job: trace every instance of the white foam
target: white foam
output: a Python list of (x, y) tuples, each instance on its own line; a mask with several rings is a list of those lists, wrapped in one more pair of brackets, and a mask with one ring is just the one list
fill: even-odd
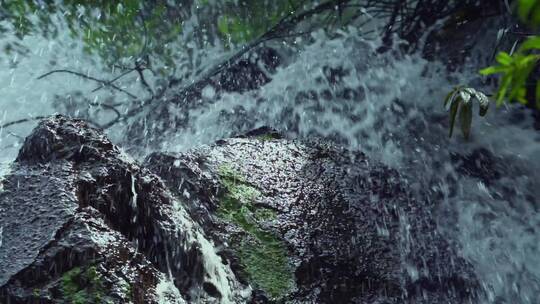
[(156, 286), (157, 303), (162, 304), (188, 304), (181, 295), (180, 291), (176, 287), (171, 279), (167, 277), (162, 277)]
[[(175, 200), (175, 215), (174, 220), (179, 233), (186, 235), (186, 242), (183, 249), (188, 250), (193, 244), (197, 244), (203, 257), (204, 275), (205, 281), (213, 284), (221, 294), (221, 298), (219, 303), (225, 304), (234, 303), (250, 294), (250, 288), (244, 286), (237, 281), (229, 265), (224, 264), (221, 257), (216, 252), (216, 246), (211, 241), (206, 238), (198, 224), (194, 223), (187, 213), (182, 205), (179, 201)], [(200, 290), (192, 290), (192, 298), (198, 299)]]

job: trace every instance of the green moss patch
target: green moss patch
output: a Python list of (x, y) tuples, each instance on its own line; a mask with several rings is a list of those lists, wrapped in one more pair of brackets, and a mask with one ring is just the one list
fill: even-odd
[(280, 298), (288, 292), (293, 285), (293, 274), (288, 260), (286, 247), (276, 234), (261, 227), (261, 223), (277, 218), (276, 211), (264, 207), (254, 206), (253, 201), (261, 195), (258, 190), (247, 183), (243, 177), (229, 165), (222, 165), (219, 169), (220, 180), (226, 191), (221, 198), (218, 214), (221, 218), (239, 227), (246, 232), (247, 236), (240, 244), (233, 245), (248, 276), (250, 281), (254, 286), (263, 290), (270, 296), (274, 298)]
[(265, 134), (264, 134), (256, 136), (257, 139), (264, 141), (268, 141), (273, 140), (278, 138), (277, 136), (269, 133)]
[(104, 295), (104, 291), (100, 276), (95, 267), (91, 266), (84, 270), (78, 267), (76, 267), (65, 273), (61, 278), (61, 290), (65, 303), (79, 304), (96, 303), (101, 303)]

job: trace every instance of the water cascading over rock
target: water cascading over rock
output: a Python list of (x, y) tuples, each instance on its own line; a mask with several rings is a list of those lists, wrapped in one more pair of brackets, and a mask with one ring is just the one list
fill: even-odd
[(242, 297), (243, 286), (236, 283), (228, 268), (221, 263), (213, 264), (218, 259), (198, 227), (188, 216), (179, 202), (172, 197), (159, 178), (129, 159), (99, 131), (78, 120), (70, 120), (60, 116), (55, 116), (42, 122), (26, 140), (9, 175), (3, 183), (3, 190), (0, 194), (0, 225), (3, 231), (3, 240), (0, 249), (0, 298), (3, 303), (32, 303), (38, 301), (49, 303), (90, 303), (111, 301), (115, 303), (156, 303), (168, 295), (160, 295), (162, 281), (172, 277), (172, 295), (177, 294), (176, 303), (188, 301), (204, 303), (231, 302)]
[(2, 234), (0, 251), (0, 300), (9, 303), (225, 303), (459, 303), (474, 300), (478, 284), (469, 264), (458, 256), (456, 248), (439, 234), (426, 204), (413, 198), (397, 172), (369, 159), (360, 152), (351, 152), (321, 141), (287, 140), (271, 130), (261, 129), (240, 137), (228, 139), (181, 154), (157, 153), (149, 155), (143, 167), (125, 155), (98, 130), (81, 121), (55, 116), (41, 122), (28, 138), (2, 184), (0, 195), (0, 227)]

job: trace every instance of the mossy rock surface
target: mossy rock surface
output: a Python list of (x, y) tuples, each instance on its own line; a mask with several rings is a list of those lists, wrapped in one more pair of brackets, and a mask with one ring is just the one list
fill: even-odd
[(63, 274), (61, 278), (61, 289), (64, 302), (76, 304), (95, 303), (103, 302), (104, 300), (105, 292), (101, 276), (98, 272), (95, 266), (91, 266), (83, 270), (82, 268), (76, 267)]
[(357, 303), (361, 304), (398, 303), (476, 303), (477, 282), (470, 266), (456, 253), (456, 249), (438, 233), (428, 205), (413, 198), (397, 172), (370, 160), (363, 153), (346, 151), (325, 142), (289, 140), (275, 135), (268, 141), (262, 128), (243, 137), (227, 139), (183, 154), (152, 154), (143, 166), (128, 158), (98, 130), (79, 120), (55, 116), (43, 121), (26, 140), (8, 175), (3, 180), (0, 195), (0, 217), (2, 240), (0, 248), (0, 303), (172, 303), (176, 304), (223, 303)]
[[(471, 268), (441, 236), (433, 233), (436, 229), (426, 205), (413, 199), (397, 172), (370, 160), (363, 153), (347, 151), (322, 141), (302, 141), (285, 139), (270, 129), (261, 128), (240, 137), (228, 139), (186, 153), (172, 154), (155, 153), (148, 158), (146, 165), (163, 178), (178, 196), (189, 197), (185, 201), (192, 213), (208, 234), (221, 248), (221, 254), (239, 278), (253, 288), (253, 297), (256, 303), (458, 303), (474, 298), (474, 289), (478, 286)], [(404, 260), (418, 270), (419, 276), (412, 279), (404, 269)], [(413, 239), (415, 246), (405, 253), (402, 246)], [(404, 236), (402, 218), (406, 218), (410, 235)]]
[(244, 269), (248, 276), (250, 283), (264, 291), (272, 298), (279, 299), (284, 296), (290, 291), (294, 284), (292, 268), (288, 256), (288, 251), (285, 244), (276, 232), (261, 226), (265, 222), (277, 219), (275, 210), (256, 205), (255, 201), (262, 195), (257, 189), (247, 183), (246, 179), (229, 164), (223, 164), (218, 168), (219, 180), (225, 190), (221, 197), (217, 215), (230, 224), (235, 225), (241, 229), (240, 242), (232, 245), (238, 256)]

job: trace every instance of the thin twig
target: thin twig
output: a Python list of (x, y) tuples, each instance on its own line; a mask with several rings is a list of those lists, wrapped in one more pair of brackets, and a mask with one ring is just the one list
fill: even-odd
[(118, 109), (117, 109), (112, 105), (105, 104), (101, 104), (99, 105), (105, 109), (112, 110), (110, 111), (116, 112), (114, 113), (118, 116), (117, 117), (123, 116), (122, 115)]
[(26, 118), (13, 121), (0, 125), (0, 129), (1, 129), (14, 125), (29, 122), (43, 119), (49, 117), (47, 116), (36, 116), (34, 117)]
[(149, 92), (150, 96), (154, 97), (154, 93), (152, 89), (146, 80), (143, 73), (144, 69), (140, 68), (137, 68), (135, 69), (139, 76), (141, 82), (144, 88)]
[(7, 134), (16, 138), (19, 139), (23, 140), (25, 138), (11, 131), (7, 131)]
[(59, 70), (54, 70), (46, 73), (38, 77), (37, 79), (42, 79), (55, 73), (66, 73), (76, 75), (80, 77), (95, 81), (96, 82), (100, 83), (106, 86), (109, 86), (119, 91), (124, 93), (130, 97), (131, 98), (136, 100), (138, 99), (136, 96), (129, 92), (113, 84), (103, 80), (77, 72), (64, 69), (57, 69)]
[[(299, 23), (313, 16), (328, 10), (334, 10), (336, 3), (345, 4), (353, 0), (336, 0), (320, 4), (311, 9), (299, 14), (288, 15), (284, 17), (266, 32), (255, 40), (243, 46), (233, 55), (210, 70), (197, 80), (182, 88), (173, 98), (176, 99), (192, 91), (192, 90), (205, 84), (213, 77), (232, 65), (247, 53), (264, 42), (282, 37), (282, 32), (290, 30)], [(125, 121), (138, 114), (147, 106), (160, 99), (164, 96), (166, 89), (171, 87), (178, 82), (174, 79), (169, 82), (168, 86), (155, 96), (147, 99), (136, 107), (130, 110), (121, 117), (113, 120), (102, 127), (105, 129), (109, 128), (118, 123)]]
[(97, 87), (93, 90), (90, 92), (94, 92), (98, 91), (103, 88), (110, 85), (114, 82), (123, 77), (127, 75), (135, 70), (135, 68), (131, 68), (120, 75), (107, 82), (107, 84), (103, 84), (98, 87)]

